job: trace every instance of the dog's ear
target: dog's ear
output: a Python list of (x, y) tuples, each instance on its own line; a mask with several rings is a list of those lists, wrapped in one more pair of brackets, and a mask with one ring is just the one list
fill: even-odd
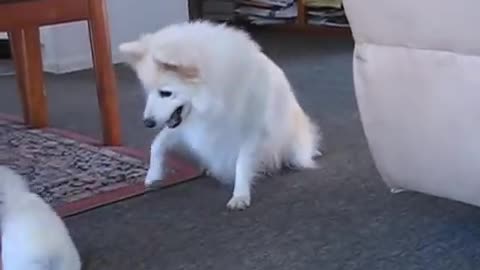
[(159, 67), (160, 69), (177, 73), (179, 75), (184, 79), (187, 81), (194, 82), (198, 82), (200, 74), (198, 68), (192, 65), (186, 65), (175, 63), (171, 61), (168, 61), (160, 60), (159, 57), (155, 57), (155, 61)]
[(142, 42), (140, 41), (133, 41), (129, 42), (121, 43), (118, 48), (120, 52), (125, 58), (126, 62), (132, 66), (135, 66), (143, 57), (146, 53), (146, 48)]
[(165, 70), (172, 71), (177, 73), (182, 77), (188, 80), (194, 80), (198, 79), (199, 75), (199, 73), (198, 68), (194, 67), (195, 66), (182, 65), (167, 63), (161, 63), (161, 64)]

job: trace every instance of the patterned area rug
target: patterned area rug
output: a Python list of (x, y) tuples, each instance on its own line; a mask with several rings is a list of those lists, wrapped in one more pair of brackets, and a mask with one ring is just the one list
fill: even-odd
[[(78, 203), (76, 208), (63, 211), (62, 215), (67, 215), (143, 193), (145, 191), (142, 183), (147, 171), (147, 165), (142, 159), (113, 150), (109, 148), (98, 147), (43, 130), (29, 129), (22, 125), (0, 119), (0, 164), (9, 166), (28, 179), (31, 190), (35, 192), (56, 208), (64, 208), (70, 204)], [(168, 183), (172, 183), (187, 180), (199, 175), (199, 171), (186, 164), (177, 163), (170, 167)]]

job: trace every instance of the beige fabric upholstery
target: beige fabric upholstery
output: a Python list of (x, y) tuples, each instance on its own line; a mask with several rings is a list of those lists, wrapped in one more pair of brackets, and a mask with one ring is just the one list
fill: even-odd
[(384, 180), (390, 187), (417, 191), (480, 206), (480, 33), (479, 0), (425, 0), (421, 1), (411, 0), (394, 1), (378, 0), (344, 0), (345, 9), (351, 25), (356, 44), (354, 55), (354, 78), (356, 95), (363, 125), (376, 164)]

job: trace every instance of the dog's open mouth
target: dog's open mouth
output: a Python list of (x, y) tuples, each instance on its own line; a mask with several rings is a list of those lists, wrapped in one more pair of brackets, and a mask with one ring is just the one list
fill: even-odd
[(169, 119), (166, 121), (166, 125), (167, 127), (172, 129), (175, 128), (181, 124), (182, 120), (182, 118), (183, 106), (179, 106), (171, 115)]

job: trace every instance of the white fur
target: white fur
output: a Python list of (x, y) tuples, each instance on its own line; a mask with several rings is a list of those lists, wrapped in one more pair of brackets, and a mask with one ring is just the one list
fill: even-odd
[[(169, 25), (155, 33), (143, 35), (140, 39), (122, 44), (120, 48), (137, 74), (146, 91), (146, 103), (144, 118), (154, 118), (161, 126), (179, 105), (184, 105), (183, 122), (175, 129), (163, 128), (153, 141), (151, 149), (150, 167), (145, 181), (147, 185), (163, 178), (163, 162), (165, 151), (174, 146), (183, 145), (199, 158), (210, 174), (222, 181), (233, 184), (233, 195), (227, 206), (233, 209), (244, 209), (250, 205), (251, 195), (250, 189), (254, 177), (261, 172), (274, 172), (286, 164), (299, 168), (315, 168), (314, 156), (319, 155), (320, 131), (300, 106), (283, 71), (261, 51), (260, 47), (243, 31), (224, 25), (219, 25), (202, 21)], [(173, 92), (173, 96), (166, 98), (160, 97), (157, 91), (161, 89)], [(195, 76), (182, 76), (184, 69), (192, 72)]]
[(2, 254), (3, 270), (81, 270), (81, 263), (79, 255), (64, 224), (51, 207), (47, 204), (36, 194), (29, 192), (28, 187), (24, 179), (16, 173), (10, 169), (2, 166), (0, 169), (0, 185), (2, 237), (1, 250)]

